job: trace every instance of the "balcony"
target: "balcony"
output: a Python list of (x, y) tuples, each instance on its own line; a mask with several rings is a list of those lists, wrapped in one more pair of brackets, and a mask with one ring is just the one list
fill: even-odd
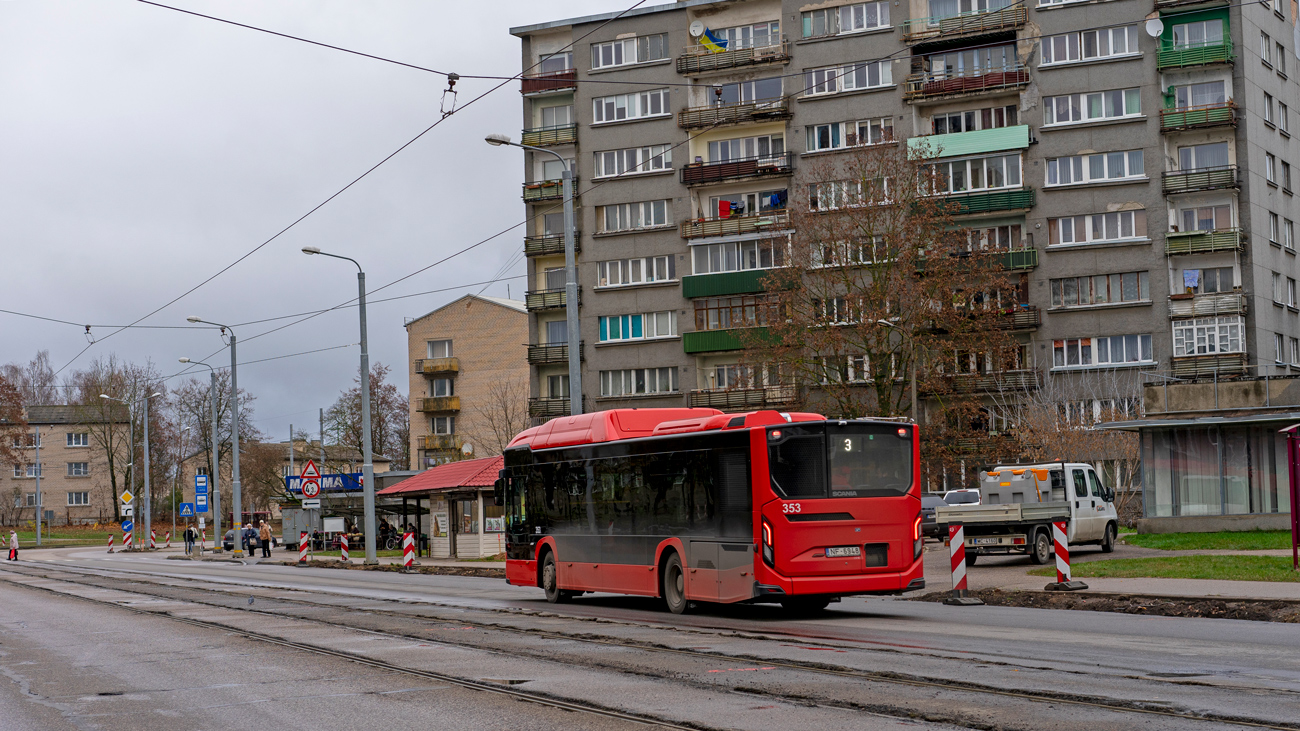
[(1160, 110), (1161, 133), (1222, 126), (1237, 126), (1236, 105), (1231, 99), (1224, 103)]
[(798, 402), (798, 389), (792, 385), (780, 385), (748, 388), (705, 389), (691, 391), (688, 395), (688, 407), (697, 408), (715, 408), (727, 411), (744, 411), (770, 409), (789, 406)]
[(1018, 29), (1027, 22), (1027, 9), (1023, 5), (1004, 8), (999, 10), (964, 13), (955, 16), (919, 18), (910, 19), (903, 24), (903, 39), (905, 43), (917, 43), (933, 39), (949, 40)]
[(529, 398), (528, 407), (529, 416), (535, 418), (550, 418), (570, 415), (570, 398)]
[(1231, 39), (1225, 38), (1217, 42), (1200, 45), (1174, 46), (1170, 40), (1161, 40), (1157, 58), (1157, 66), (1159, 70), (1200, 66), (1225, 63), (1233, 63), (1234, 57)]
[[(523, 183), (523, 192), (522, 197), (525, 202), (537, 202), (557, 200), (563, 200), (563, 182), (559, 179)], [(575, 176), (574, 181), (576, 185), (577, 178)]]
[(792, 171), (793, 153), (787, 152), (783, 154), (742, 158), (713, 163), (691, 163), (680, 169), (680, 181), (688, 185), (751, 178), (759, 178), (771, 176), (789, 176)]
[(1187, 356), (1176, 356), (1172, 358), (1172, 370), (1174, 376), (1185, 378), (1205, 377), (1212, 376), (1217, 377), (1245, 375), (1247, 371), (1246, 353), (1221, 353), (1214, 354)]
[(532, 95), (565, 91), (576, 89), (576, 69), (567, 69), (562, 71), (524, 76), (521, 80), (521, 93), (525, 95)]
[(945, 380), (952, 390), (959, 393), (986, 392), (1026, 391), (1037, 389), (1040, 384), (1040, 374), (1038, 370), (1025, 369), (1005, 371), (994, 373), (966, 373), (945, 376)]
[(1022, 330), (1035, 329), (1041, 325), (1041, 312), (1036, 306), (1024, 305), (1017, 309), (1011, 310), (1000, 314), (996, 322), (996, 327), (1005, 330)]
[(741, 48), (715, 53), (698, 44), (687, 47), (676, 59), (676, 69), (678, 73), (692, 74), (772, 63), (784, 63), (790, 60), (787, 41), (783, 38), (778, 44), (747, 48)]
[(762, 122), (789, 118), (791, 114), (787, 97), (783, 97), (778, 99), (721, 106), (715, 105), (685, 109), (678, 113), (678, 126), (684, 128), (711, 127), (726, 124), (740, 124)]
[(463, 441), (461, 437), (453, 435), (425, 435), (422, 439), (422, 443), (421, 448), (427, 451), (448, 452), (461, 450), (463, 445)]
[(1024, 248), (1001, 252), (996, 254), (1001, 260), (1001, 265), (1004, 270), (1013, 271), (1035, 269), (1038, 265), (1038, 251), (1034, 248)]
[(1204, 231), (1181, 232), (1171, 232), (1166, 234), (1166, 255), (1206, 253), (1224, 251), (1240, 251), (1244, 250), (1241, 230), (1236, 228)]
[(1166, 195), (1196, 192), (1239, 187), (1236, 165), (1222, 166), (1185, 171), (1166, 171), (1162, 173), (1162, 192)]
[(752, 269), (732, 272), (696, 275), (687, 275), (682, 277), (682, 296), (688, 299), (704, 297), (714, 297), (756, 293), (764, 291), (763, 281), (773, 273), (771, 269)]
[(1172, 295), (1169, 301), (1169, 314), (1171, 318), (1195, 317), (1225, 315), (1242, 315), (1246, 313), (1247, 305), (1245, 296), (1239, 292), (1226, 292), (1191, 295)]
[[(524, 254), (531, 257), (536, 256), (564, 255), (564, 234), (558, 234), (548, 235), (525, 237)], [(575, 253), (580, 251), (580, 232), (575, 231), (574, 239)]]
[[(528, 344), (527, 349), (527, 362), (532, 365), (559, 363), (568, 363), (568, 344)], [(583, 358), (585, 341), (580, 341), (579, 358)]]
[(566, 307), (566, 288), (551, 289), (526, 291), (525, 296), (526, 309), (531, 312), (562, 308)]
[(954, 216), (974, 215), (1000, 211), (1019, 210), (1031, 208), (1036, 204), (1036, 190), (1031, 188), (969, 193), (945, 196), (945, 201), (951, 204), (949, 213)]
[(418, 359), (415, 362), (415, 372), (418, 374), (429, 375), (452, 374), (459, 372), (459, 358), (451, 357), (440, 358)]
[(1154, 4), (1155, 10), (1160, 10), (1169, 8), (1180, 7), (1195, 5), (1202, 5), (1211, 6), (1216, 5), (1221, 6), (1230, 4), (1229, 0), (1155, 0)]
[(1018, 63), (1013, 67), (1003, 71), (989, 72), (969, 76), (958, 74), (954, 75), (946, 71), (925, 72), (909, 75), (905, 82), (904, 99), (909, 101), (926, 100), (1014, 89), (1028, 84), (1030, 79), (1028, 68)]
[(424, 413), (456, 412), (460, 411), (460, 404), (459, 397), (455, 396), (447, 396), (445, 397), (432, 397), (420, 399), (420, 404), (417, 410)]
[(788, 227), (790, 222), (789, 213), (784, 210), (775, 210), (767, 213), (745, 216), (733, 216), (725, 218), (701, 218), (684, 221), (680, 224), (681, 237), (688, 239), (707, 237), (781, 231)]
[(522, 144), (542, 147), (560, 145), (575, 144), (577, 134), (577, 124), (567, 125), (526, 130), (522, 134)]

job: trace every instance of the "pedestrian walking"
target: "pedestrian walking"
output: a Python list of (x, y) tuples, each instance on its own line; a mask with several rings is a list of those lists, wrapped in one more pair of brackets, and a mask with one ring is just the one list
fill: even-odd
[(197, 538), (197, 532), (192, 524), (189, 524), (184, 532), (185, 548), (185, 553), (188, 555), (192, 554)]
[(8, 560), (14, 561), (18, 560), (19, 541), (15, 531), (11, 530), (9, 541), (9, 556)]
[(269, 526), (264, 520), (260, 522), (259, 536), (262, 552), (262, 557), (267, 558), (271, 557), (271, 530)]

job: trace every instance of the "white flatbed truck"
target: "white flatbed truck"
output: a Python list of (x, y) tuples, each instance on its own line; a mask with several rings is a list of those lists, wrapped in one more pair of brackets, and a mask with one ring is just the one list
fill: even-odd
[(980, 555), (1025, 553), (1036, 564), (1046, 564), (1055, 555), (1051, 523), (1062, 520), (1067, 522), (1067, 541), (1069, 545), (1100, 545), (1104, 552), (1113, 552), (1118, 526), (1113, 491), (1099, 479), (1091, 465), (1084, 463), (1057, 462), (1025, 465), (997, 465), (980, 472), (981, 504), (953, 505), (936, 508), (936, 523), (943, 526), (960, 522), (964, 529), (967, 564), (973, 564)]

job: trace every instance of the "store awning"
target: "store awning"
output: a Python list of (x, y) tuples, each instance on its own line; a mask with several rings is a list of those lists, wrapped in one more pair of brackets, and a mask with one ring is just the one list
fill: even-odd
[(1093, 428), (1102, 429), (1136, 431), (1143, 429), (1225, 425), (1243, 425), (1273, 423), (1293, 424), (1300, 421), (1300, 412), (1289, 412), (1285, 413), (1266, 413), (1226, 417), (1197, 417), (1178, 419), (1147, 419), (1113, 422), (1098, 424)]

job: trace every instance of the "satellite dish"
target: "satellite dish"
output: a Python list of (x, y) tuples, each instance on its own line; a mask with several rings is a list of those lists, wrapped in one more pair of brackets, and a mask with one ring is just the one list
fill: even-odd
[(473, 446), (469, 443), (465, 443), (462, 447), (462, 453), (466, 456), (471, 456), (474, 452)]
[(1148, 35), (1153, 38), (1158, 38), (1162, 35), (1164, 28), (1163, 22), (1158, 18), (1153, 18), (1146, 21), (1145, 26), (1145, 30)]
[(691, 23), (689, 30), (690, 35), (697, 38), (703, 35), (705, 28), (702, 21), (696, 20)]

